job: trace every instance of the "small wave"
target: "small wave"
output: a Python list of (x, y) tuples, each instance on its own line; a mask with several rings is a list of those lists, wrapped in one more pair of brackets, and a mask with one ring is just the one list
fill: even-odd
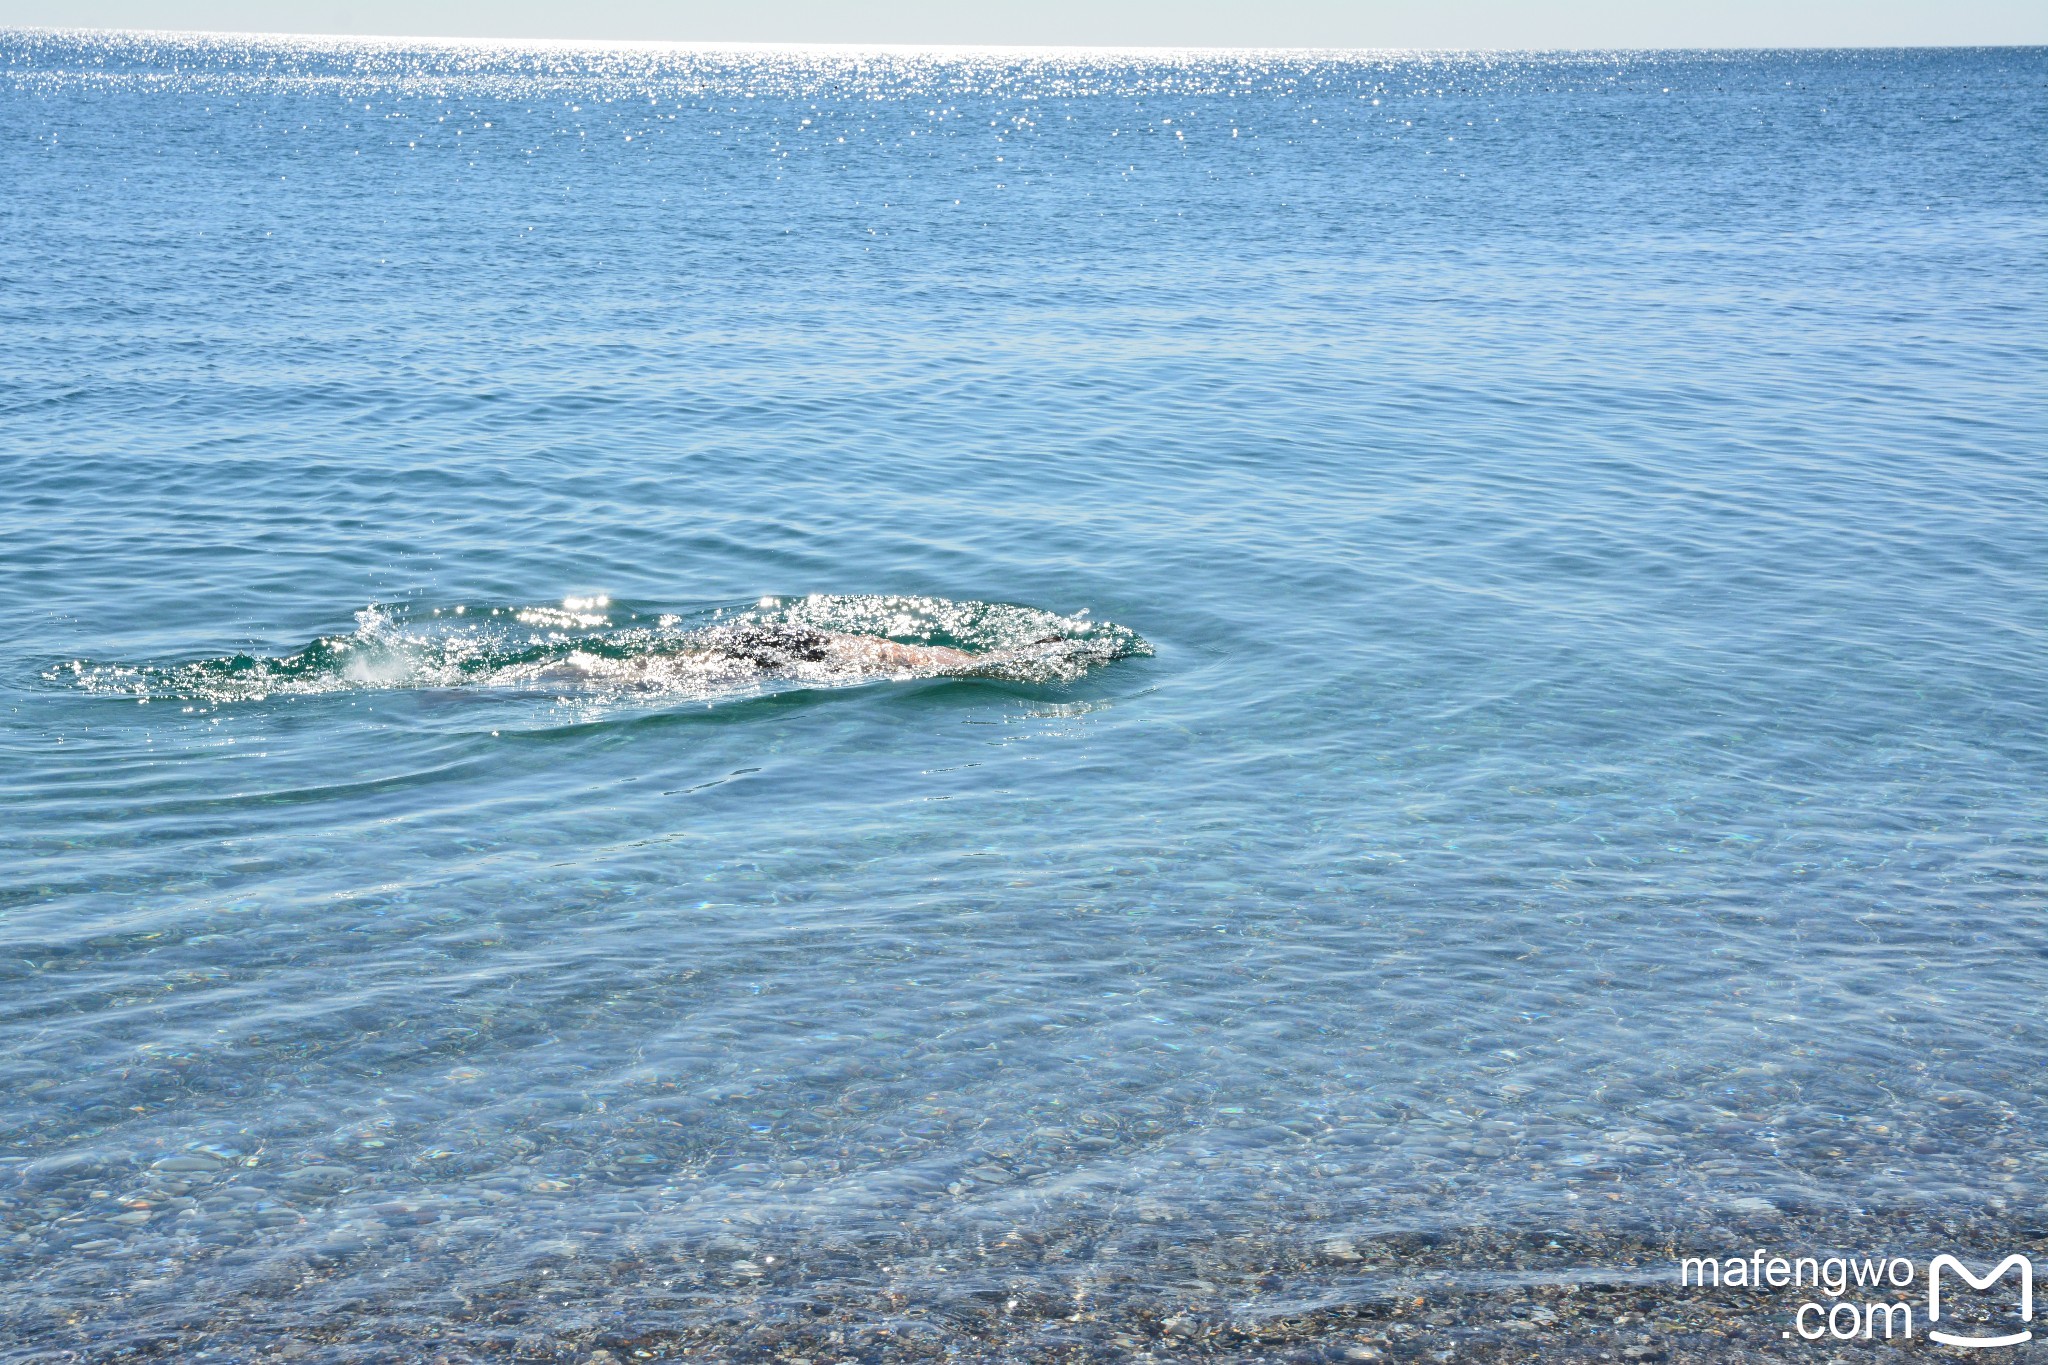
[(564, 696), (704, 699), (795, 688), (850, 686), (888, 679), (979, 677), (1030, 683), (1071, 682), (1101, 663), (1153, 652), (1144, 639), (1124, 627), (1022, 606), (927, 597), (815, 595), (686, 613), (647, 613), (599, 597), (571, 597), (546, 606), (423, 609), (373, 606), (357, 613), (354, 632), (320, 637), (296, 652), (273, 656), (238, 654), (167, 665), (67, 662), (44, 675), (98, 694), (216, 704), (353, 691), (479, 689)]

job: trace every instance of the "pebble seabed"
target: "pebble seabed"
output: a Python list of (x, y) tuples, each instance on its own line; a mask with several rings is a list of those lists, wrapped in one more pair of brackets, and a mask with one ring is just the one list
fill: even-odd
[[(688, 1246), (592, 1233), (529, 1245), (515, 1272), (464, 1255), (461, 1220), (399, 1201), (385, 1207), (383, 1232), (283, 1253), (228, 1247), (181, 1265), (74, 1245), (61, 1285), (31, 1286), (16, 1276), (0, 1308), (4, 1362), (156, 1360), (283, 1361), (810, 1361), (1670, 1361), (1905, 1359), (1930, 1348), (1917, 1318), (1915, 1341), (1803, 1341), (1789, 1335), (1793, 1309), (1815, 1291), (1702, 1290), (1675, 1284), (1678, 1255), (1735, 1255), (1757, 1246), (1800, 1254), (1857, 1254), (1886, 1220), (1860, 1220), (1856, 1229), (1790, 1217), (1739, 1219), (1687, 1229), (1682, 1242), (1578, 1227), (1535, 1234), (1465, 1230), (1303, 1242), (1297, 1234), (1189, 1236), (1169, 1219), (1132, 1225), (1112, 1249), (1054, 1236), (1017, 1235), (960, 1257), (901, 1233), (882, 1244), (823, 1241), (792, 1245), (744, 1222)], [(1889, 1220), (1888, 1247), (2048, 1255), (2043, 1228), (1998, 1215), (1940, 1222), (1912, 1215)], [(2048, 1360), (2048, 1346), (2040, 1342), (1998, 1353), (1999, 1360)], [(205, 1280), (236, 1283), (232, 1293), (195, 1293)], [(1094, 1252), (1121, 1252), (1109, 1269)], [(16, 1239), (12, 1270), (24, 1269)]]

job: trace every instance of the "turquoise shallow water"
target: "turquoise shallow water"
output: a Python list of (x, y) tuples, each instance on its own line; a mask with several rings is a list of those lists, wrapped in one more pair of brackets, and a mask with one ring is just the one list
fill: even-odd
[[(1402, 1275), (1440, 1270), (1479, 1285), (1554, 1261), (1620, 1274), (1638, 1248), (1799, 1235), (1909, 1252), (1959, 1226), (1989, 1249), (2045, 1238), (2048, 870), (2048, 56), (2032, 51), (1408, 58), (1257, 54), (884, 54), (391, 46), (0, 34), (0, 1177), (1, 1359), (173, 1349), (241, 1359), (293, 1332), (340, 1360), (724, 1333), (732, 1356), (773, 1349), (775, 1324), (830, 1319), (844, 1353), (1127, 1351), (1160, 1320), (1269, 1322), (1373, 1299)], [(640, 661), (689, 631), (759, 613), (990, 650), (1059, 630), (1110, 644), (1032, 676), (559, 685), (521, 670), (579, 651)]]

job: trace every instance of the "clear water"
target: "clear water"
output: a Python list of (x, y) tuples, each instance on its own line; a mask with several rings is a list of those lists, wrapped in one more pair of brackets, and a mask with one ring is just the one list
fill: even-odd
[[(2048, 1182), (2048, 182), (2048, 54), (2042, 50), (1459, 58), (410, 47), (0, 34), (0, 1102), (0, 1359), (62, 1349), (243, 1352), (293, 1332), (337, 1360), (564, 1348), (622, 1331), (621, 1356), (721, 1338), (738, 1354), (820, 1320), (846, 1353), (1121, 1351), (1166, 1317), (1255, 1323), (1363, 1303), (1404, 1275), (1624, 1274), (1642, 1249), (1756, 1239), (1912, 1249), (1943, 1228), (2033, 1246)], [(751, 612), (824, 614), (899, 638), (1000, 647), (1057, 620), (1123, 644), (1037, 676), (555, 688), (503, 670), (578, 648), (648, 658), (662, 635)]]

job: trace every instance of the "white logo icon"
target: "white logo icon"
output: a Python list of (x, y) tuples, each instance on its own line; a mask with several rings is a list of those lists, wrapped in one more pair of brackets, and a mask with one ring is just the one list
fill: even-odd
[(1988, 1348), (2015, 1345), (2029, 1341), (2032, 1336), (2030, 1328), (1999, 1337), (1959, 1336), (1932, 1328), (1941, 1315), (1942, 1271), (1947, 1267), (1974, 1289), (1987, 1290), (2009, 1270), (2017, 1269), (2020, 1281), (2020, 1319), (2031, 1322), (2032, 1308), (2033, 1269), (2029, 1258), (2018, 1254), (2011, 1255), (1982, 1277), (1975, 1275), (1954, 1256), (1945, 1254), (1934, 1257), (1928, 1268), (1929, 1292), (1928, 1307), (1929, 1337), (1942, 1344), (1964, 1348)]

